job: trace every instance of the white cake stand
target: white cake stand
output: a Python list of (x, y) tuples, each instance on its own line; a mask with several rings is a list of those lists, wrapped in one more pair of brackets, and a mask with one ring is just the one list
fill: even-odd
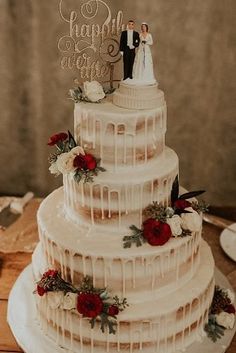
[[(35, 301), (32, 293), (35, 287), (32, 272), (32, 265), (27, 266), (16, 281), (10, 293), (8, 304), (7, 320), (18, 344), (23, 349), (25, 353), (65, 353), (70, 351), (60, 347), (42, 332), (36, 318), (37, 318)], [(236, 331), (236, 327), (232, 330), (226, 330), (224, 336), (214, 344), (209, 338), (205, 337), (201, 342), (196, 342), (187, 348), (186, 353), (197, 353), (201, 352), (208, 353), (221, 353), (225, 352), (233, 338)], [(232, 289), (226, 277), (216, 268), (216, 283), (223, 287)]]

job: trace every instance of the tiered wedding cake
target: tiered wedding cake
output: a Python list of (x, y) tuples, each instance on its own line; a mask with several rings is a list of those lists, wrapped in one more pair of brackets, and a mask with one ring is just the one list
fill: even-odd
[[(53, 279), (54, 273), (52, 269), (45, 274), (46, 269), (58, 268), (63, 279), (77, 288), (86, 276), (91, 276), (93, 288), (106, 288), (110, 295), (126, 299), (129, 305), (122, 312), (117, 305), (111, 305), (113, 311), (99, 303), (83, 303), (87, 308), (96, 311), (95, 315), (85, 313), (78, 302), (78, 293), (48, 290), (41, 291), (38, 283), (37, 307), (39, 320), (43, 331), (61, 346), (73, 352), (149, 352), (176, 352), (183, 349), (202, 336), (214, 290), (214, 263), (210, 248), (201, 238), (201, 216), (196, 211), (185, 213), (191, 202), (180, 198), (173, 204), (173, 189), (178, 179), (178, 158), (175, 152), (165, 145), (167, 111), (163, 92), (156, 85), (144, 86), (127, 85), (123, 82), (111, 97), (103, 99), (99, 104), (84, 102), (75, 103), (74, 126), (75, 141), (85, 149), (87, 155), (101, 159), (101, 165), (104, 169), (87, 182), (75, 180), (73, 172), (65, 172), (63, 176), (63, 187), (56, 190), (43, 201), (38, 212), (40, 243), (33, 255), (33, 268), (35, 280), (39, 281), (44, 276)], [(102, 331), (100, 325), (105, 310), (108, 318), (116, 320), (115, 332), (109, 334), (109, 325)], [(155, 211), (165, 212), (164, 218), (156, 220), (147, 216), (145, 211), (152, 204)], [(72, 165), (82, 169), (83, 152), (79, 147), (71, 146), (74, 157), (80, 155), (82, 159)], [(182, 209), (183, 213), (173, 214), (175, 209)], [(70, 162), (68, 158), (64, 165), (66, 171)], [(95, 325), (91, 327), (91, 318), (95, 318)], [(61, 140), (65, 140), (67, 136), (62, 134)], [(160, 236), (161, 241), (154, 242)], [(169, 229), (172, 233), (170, 238)]]

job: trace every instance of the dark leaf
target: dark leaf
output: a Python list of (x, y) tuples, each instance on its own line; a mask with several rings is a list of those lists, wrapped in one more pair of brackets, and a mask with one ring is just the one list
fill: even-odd
[(194, 191), (183, 194), (179, 196), (179, 199), (188, 199), (199, 196), (200, 195), (204, 193), (206, 191), (204, 190), (200, 190), (198, 191)]
[(193, 212), (183, 209), (175, 209), (175, 214), (180, 215), (184, 213), (191, 213)]
[(134, 232), (136, 233), (141, 232), (143, 232), (141, 230), (134, 225), (131, 225), (129, 228)]
[(104, 172), (106, 171), (106, 169), (102, 167), (99, 166), (98, 169), (99, 171)]
[(140, 239), (138, 238), (136, 242), (136, 246), (138, 247), (142, 246), (142, 243)]
[(177, 175), (172, 185), (171, 196), (171, 201), (172, 205), (178, 198), (179, 194), (179, 180), (178, 175)]
[(124, 248), (127, 248), (125, 249), (130, 248), (131, 248), (131, 242), (125, 242), (124, 244)]
[(114, 326), (116, 326), (116, 323), (112, 321), (110, 321), (108, 322), (109, 328), (109, 334), (115, 334), (116, 330), (115, 332)]
[(77, 146), (76, 142), (73, 136), (69, 130), (68, 129), (69, 144), (69, 148), (72, 149)]

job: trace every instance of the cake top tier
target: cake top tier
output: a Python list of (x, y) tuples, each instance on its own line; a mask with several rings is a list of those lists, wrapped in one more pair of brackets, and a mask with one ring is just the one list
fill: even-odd
[(118, 106), (129, 109), (153, 109), (163, 105), (165, 101), (164, 100), (164, 94), (158, 87), (157, 83), (150, 85), (132, 85), (128, 84), (123, 81), (120, 84), (118, 89), (114, 92), (113, 97), (113, 103)]

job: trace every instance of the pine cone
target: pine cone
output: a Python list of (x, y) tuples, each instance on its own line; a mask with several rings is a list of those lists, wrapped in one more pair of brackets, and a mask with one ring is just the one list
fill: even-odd
[(227, 306), (231, 304), (231, 302), (230, 300), (221, 289), (217, 288), (215, 290), (213, 301), (211, 307), (211, 313), (214, 314), (218, 314), (223, 311)]

